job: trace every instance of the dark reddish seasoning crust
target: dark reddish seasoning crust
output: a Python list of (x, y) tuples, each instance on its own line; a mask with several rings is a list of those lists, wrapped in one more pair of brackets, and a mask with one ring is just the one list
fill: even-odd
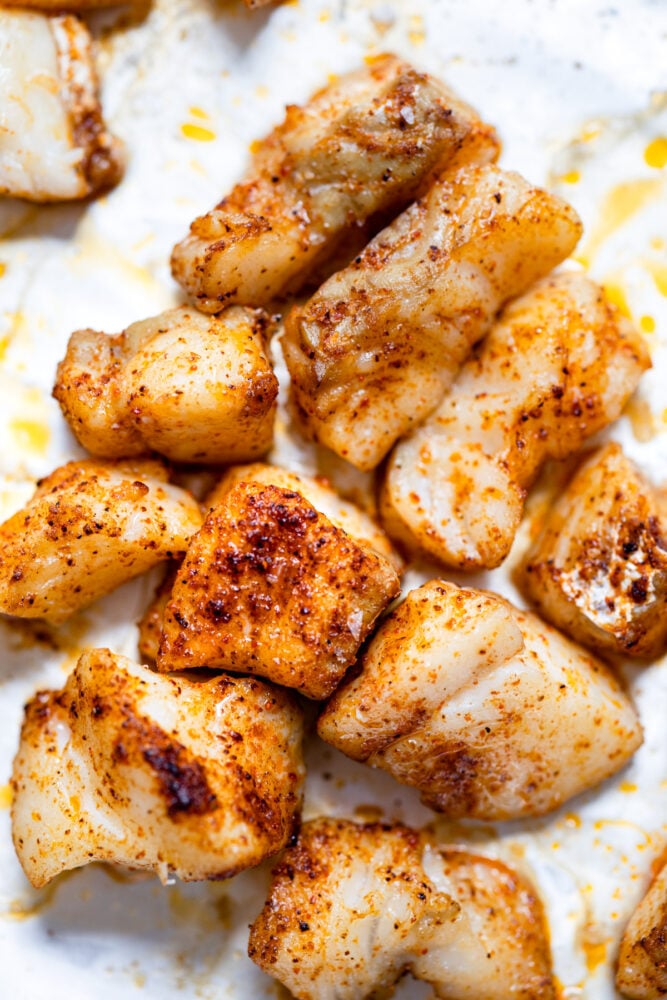
[(326, 697), (352, 662), (379, 613), (398, 592), (399, 580), (389, 562), (336, 527), (295, 492), (244, 482), (233, 488), (209, 515), (179, 571), (167, 609), (158, 658), (159, 670), (206, 665), (262, 674), (280, 683), (298, 688), (311, 697)]
[[(542, 614), (577, 640), (592, 646), (640, 657), (660, 655), (667, 642), (667, 543), (665, 539), (664, 511), (658, 494), (616, 443), (609, 443), (585, 458), (546, 519), (542, 532), (526, 558), (521, 581)], [(590, 598), (593, 593), (600, 594), (597, 603)]]

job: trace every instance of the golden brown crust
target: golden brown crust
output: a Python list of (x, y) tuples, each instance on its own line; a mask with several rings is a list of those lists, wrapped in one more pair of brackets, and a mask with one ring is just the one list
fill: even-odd
[(542, 533), (526, 557), (522, 579), (526, 591), (543, 615), (574, 638), (593, 647), (633, 656), (658, 656), (667, 644), (667, 525), (660, 496), (614, 442), (599, 448), (583, 463), (547, 517)]
[(44, 618), (56, 624), (109, 591), (162, 561), (184, 553), (190, 538), (202, 523), (198, 505), (190, 494), (166, 483), (166, 469), (158, 462), (106, 462), (87, 460), (67, 463), (42, 480), (30, 502), (0, 527), (0, 609), (3, 613), (30, 618)]
[(379, 213), (398, 212), (424, 189), (449, 160), (484, 162), (497, 157), (498, 143), (492, 129), (480, 122), (475, 113), (437, 81), (390, 56), (380, 56), (367, 67), (318, 92), (304, 107), (288, 106), (284, 122), (265, 139), (254, 158), (247, 180), (240, 183), (210, 213), (193, 221), (190, 233), (174, 250), (171, 263), (174, 276), (195, 298), (202, 310), (215, 313), (231, 302), (264, 305), (277, 295), (297, 290), (363, 223)]
[(116, 337), (89, 330), (76, 331), (70, 339), (65, 358), (60, 362), (53, 393), (79, 442), (93, 454), (113, 459), (155, 450), (175, 461), (224, 463), (254, 459), (264, 454), (272, 444), (278, 385), (266, 349), (268, 319), (261, 311), (232, 307), (217, 317), (206, 317), (189, 307), (179, 307), (133, 324)]
[(207, 681), (162, 677), (106, 650), (87, 650), (60, 692), (41, 692), (28, 704), (13, 775), (13, 837), (19, 858), (31, 882), (39, 887), (59, 872), (97, 859), (157, 870), (163, 878), (171, 870), (185, 880), (228, 877), (278, 851), (293, 833), (300, 804), (303, 769), (300, 750), (301, 719), (289, 696), (255, 679), (220, 677)]
[(632, 1000), (658, 1000), (667, 995), (667, 864), (659, 872), (631, 918), (621, 942), (616, 980), (617, 990)]
[(209, 515), (193, 541), (178, 574), (167, 610), (157, 664), (160, 671), (205, 666), (259, 674), (314, 698), (325, 698), (341, 679), (381, 611), (399, 591), (399, 579), (390, 564), (367, 546), (350, 538), (296, 492), (243, 482), (232, 489)]

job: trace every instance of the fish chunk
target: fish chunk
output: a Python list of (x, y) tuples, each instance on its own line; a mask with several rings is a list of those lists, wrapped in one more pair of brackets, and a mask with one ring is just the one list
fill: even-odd
[(172, 273), (205, 312), (218, 312), (228, 304), (265, 305), (273, 298), (298, 289), (343, 247), (353, 256), (360, 229), (369, 220), (401, 211), (412, 199), (425, 190), (438, 171), (450, 162), (485, 162), (496, 159), (500, 148), (493, 130), (481, 122), (474, 111), (439, 82), (388, 54), (315, 94), (304, 107), (288, 106), (285, 120), (260, 144), (247, 176), (212, 210), (192, 223), (189, 235), (175, 247), (172, 257)]
[(621, 994), (633, 1000), (659, 1000), (667, 995), (667, 865), (664, 865), (654, 880), (645, 896), (633, 914), (621, 942), (616, 979), (616, 985)]
[(168, 483), (165, 466), (154, 460), (115, 463), (86, 460), (69, 462), (41, 481), (28, 504), (0, 526), (0, 613), (28, 618), (43, 618), (55, 625), (135, 576), (172, 557), (184, 553), (190, 539), (203, 523), (199, 506), (189, 493)]
[[(260, 463), (231, 467), (207, 496), (203, 505), (207, 513), (217, 505), (233, 487), (242, 482), (251, 482), (275, 486), (298, 493), (336, 526), (353, 538), (365, 543), (391, 563), (398, 573), (402, 568), (402, 560), (383, 531), (365, 512), (349, 501), (342, 499), (325, 479), (293, 473), (282, 467)], [(179, 567), (173, 566), (167, 572), (164, 579), (157, 587), (154, 598), (139, 622), (139, 651), (145, 661), (156, 662), (166, 607), (169, 601)]]
[(12, 834), (17, 855), (28, 878), (37, 889), (61, 872), (98, 860), (156, 871), (164, 882), (171, 873), (186, 881), (226, 878), (280, 851), (294, 831), (300, 807), (304, 769), (301, 755), (302, 717), (288, 694), (254, 679), (222, 676), (209, 680), (163, 677), (105, 649), (86, 650), (61, 691), (40, 691), (27, 705), (13, 776)]
[(367, 996), (389, 995), (392, 986), (405, 972), (434, 986), (434, 995), (443, 1000), (505, 1000), (511, 996), (525, 1000), (552, 1000), (555, 996), (543, 909), (530, 887), (501, 862), (429, 843), (421, 833), (402, 826), (360, 825), (341, 820), (317, 819), (304, 824), (296, 844), (288, 849), (274, 871), (267, 904), (250, 929), (249, 955), (260, 967), (284, 984), (298, 1000), (361, 1000)]
[(1, 116), (0, 139), (0, 193), (39, 202), (81, 199), (116, 185), (122, 175), (124, 166), (123, 146), (107, 131), (98, 97), (98, 82), (93, 60), (91, 37), (85, 25), (72, 15), (52, 16), (41, 13), (15, 9), (0, 9), (0, 100)]
[(206, 666), (257, 674), (316, 699), (327, 698), (347, 670), (380, 613), (399, 592), (401, 582), (391, 564), (362, 541), (351, 538), (297, 493), (269, 485), (242, 482), (229, 491), (207, 517), (202, 528), (192, 541), (178, 573), (166, 611), (157, 662), (160, 671)]
[(487, 333), (501, 305), (547, 274), (573, 251), (581, 233), (581, 224), (574, 210), (559, 198), (529, 184), (518, 174), (488, 164), (447, 172), (429, 191), (379, 234), (347, 268), (333, 275), (304, 306), (289, 313), (282, 345), (292, 381), (294, 399), (305, 426), (312, 436), (363, 471), (377, 466), (398, 439), (419, 425), (443, 398), (473, 346)]
[(573, 638), (598, 650), (605, 649), (627, 655), (655, 657), (667, 648), (667, 504), (664, 497), (643, 476), (615, 442), (596, 450), (581, 466), (567, 488), (549, 512), (542, 533), (526, 556), (522, 581), (526, 592), (542, 615)]
[(122, 458), (155, 450), (174, 461), (224, 463), (253, 460), (271, 448), (278, 387), (266, 350), (267, 318), (259, 311), (232, 306), (219, 317), (204, 316), (192, 308), (180, 307), (131, 325), (117, 337), (90, 330), (76, 331), (70, 339), (65, 358), (59, 363), (54, 394), (77, 439), (90, 453), (105, 458)]
[(523, 512), (526, 493), (547, 458), (563, 459), (577, 451), (587, 439), (617, 418), (650, 362), (646, 346), (627, 319), (605, 298), (602, 289), (580, 273), (566, 271), (543, 280), (505, 309), (498, 323), (468, 362), (438, 409), (416, 432), (397, 446), (389, 462), (381, 499), (382, 519), (390, 535), (411, 548), (420, 548), (447, 565), (466, 570), (496, 567), (507, 557)]
[(418, 788), (425, 804), (452, 817), (468, 817), (492, 821), (542, 815), (619, 770), (642, 742), (642, 731), (635, 710), (607, 667), (530, 613), (520, 611), (499, 596), (434, 580), (411, 592), (378, 629), (362, 657), (358, 674), (342, 684), (322, 711), (318, 724), (318, 735), (350, 757), (388, 771), (398, 782)]

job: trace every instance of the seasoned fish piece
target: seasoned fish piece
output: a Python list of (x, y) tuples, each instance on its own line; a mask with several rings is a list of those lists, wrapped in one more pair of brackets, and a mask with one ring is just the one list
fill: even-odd
[(546, 458), (562, 459), (576, 452), (586, 439), (617, 418), (650, 361), (645, 344), (626, 319), (604, 297), (602, 289), (581, 274), (568, 272), (547, 278), (509, 306), (463, 370), (438, 409), (414, 434), (397, 446), (390, 461), (381, 499), (382, 518), (389, 533), (409, 546), (418, 546), (447, 565), (467, 570), (497, 567), (509, 553), (522, 514), (526, 492)]
[(288, 106), (285, 121), (264, 140), (253, 160), (247, 179), (239, 184), (210, 213), (193, 221), (189, 235), (175, 247), (172, 257), (172, 273), (205, 312), (218, 312), (228, 303), (263, 305), (275, 297), (298, 289), (345, 244), (358, 245), (354, 234), (365, 221), (402, 210), (415, 196), (427, 189), (435, 174), (450, 162), (486, 162), (496, 158), (500, 147), (492, 129), (481, 122), (474, 111), (439, 82), (388, 54), (315, 94), (304, 107)]
[(86, 26), (74, 16), (50, 16), (35, 12), (0, 9), (0, 193), (39, 202), (80, 199), (116, 184), (123, 172), (122, 145), (107, 131), (98, 97), (98, 83), (92, 56), (92, 42)]
[(287, 694), (252, 678), (217, 677), (209, 680), (163, 677), (105, 649), (85, 651), (61, 691), (41, 691), (28, 703), (13, 772), (12, 834), (19, 861), (32, 884), (39, 888), (59, 873), (98, 860), (154, 870), (164, 882), (171, 872), (184, 880), (226, 878), (278, 852), (293, 834), (300, 806), (304, 770), (301, 754), (302, 716)]
[(434, 580), (413, 591), (379, 628), (362, 657), (359, 674), (341, 685), (327, 704), (317, 725), (320, 736), (350, 757), (387, 770), (400, 782), (418, 788), (426, 805), (453, 817), (469, 817), (492, 821), (542, 815), (618, 771), (642, 742), (642, 729), (632, 705), (605, 666), (530, 613), (521, 612), (499, 596)]
[(532, 186), (519, 175), (488, 164), (446, 173), (424, 197), (381, 232), (347, 268), (333, 275), (304, 306), (289, 315), (283, 345), (296, 403), (306, 427), (318, 441), (363, 470), (375, 468), (399, 438), (419, 425), (439, 403), (473, 346), (488, 330), (501, 305), (545, 275), (572, 252), (582, 231), (575, 211), (558, 197)]
[(203, 523), (198, 504), (190, 494), (166, 482), (166, 470), (160, 462), (151, 460), (113, 463), (88, 460), (70, 462), (42, 480), (25, 507), (0, 526), (0, 612), (25, 618), (43, 618), (55, 625), (133, 577), (174, 556), (184, 553), (190, 539)]
[(577, 640), (593, 647), (635, 656), (658, 656), (667, 646), (667, 503), (626, 457), (618, 444), (610, 443), (595, 451), (583, 464), (548, 515), (542, 533), (526, 557), (522, 578), (526, 591), (542, 615)]
[(297, 493), (269, 485), (241, 483), (228, 492), (207, 517), (202, 528), (191, 543), (176, 580), (165, 616), (157, 662), (158, 670), (177, 670), (189, 667), (206, 666), (258, 674), (313, 698), (327, 698), (351, 664), (379, 614), (400, 590), (399, 578), (390, 563), (361, 541), (351, 538)]
[[(260, 463), (231, 467), (206, 498), (204, 505), (207, 512), (221, 502), (230, 489), (242, 482), (252, 482), (267, 485), (274, 485), (286, 490), (298, 493), (336, 526), (353, 538), (364, 542), (379, 554), (389, 560), (399, 573), (402, 568), (402, 562), (385, 533), (370, 517), (354, 504), (341, 498), (325, 480), (292, 472), (282, 467)], [(165, 610), (170, 598), (177, 572), (177, 566), (169, 570), (157, 589), (154, 598), (139, 623), (139, 652), (146, 661), (154, 662), (157, 657)]]
[(633, 914), (621, 941), (616, 980), (616, 985), (621, 994), (633, 1000), (659, 1000), (667, 995), (667, 865), (664, 865), (650, 887), (646, 895)]
[(406, 972), (433, 985), (436, 997), (451, 1000), (506, 1000), (511, 996), (527, 1000), (551, 1000), (555, 996), (543, 909), (528, 885), (502, 863), (464, 852), (430, 845), (422, 834), (403, 826), (359, 825), (342, 820), (318, 819), (305, 824), (295, 845), (289, 848), (274, 871), (267, 904), (251, 928), (249, 955), (260, 967), (283, 983), (298, 1000), (357, 1000), (386, 991)]
[(226, 463), (257, 458), (271, 448), (278, 384), (265, 349), (266, 316), (258, 311), (233, 306), (218, 317), (205, 316), (192, 308), (180, 307), (133, 324), (116, 337), (89, 330), (76, 331), (70, 339), (65, 359), (59, 364), (54, 394), (79, 442), (92, 453), (104, 458), (125, 457), (155, 450), (175, 461)]

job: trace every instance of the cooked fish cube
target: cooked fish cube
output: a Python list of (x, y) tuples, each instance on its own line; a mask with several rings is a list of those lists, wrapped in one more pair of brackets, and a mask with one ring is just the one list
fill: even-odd
[(70, 462), (44, 479), (25, 507), (0, 526), (0, 613), (29, 618), (43, 618), (55, 625), (133, 577), (170, 558), (185, 552), (190, 539), (203, 523), (199, 507), (191, 494), (168, 483), (165, 466), (152, 460), (112, 463), (87, 460)]
[(296, 404), (308, 431), (320, 442), (365, 471), (378, 465), (398, 439), (419, 425), (442, 399), (474, 344), (485, 335), (501, 305), (547, 274), (573, 251), (581, 233), (581, 224), (574, 210), (559, 198), (529, 184), (520, 175), (491, 166), (470, 166), (445, 174), (429, 191), (379, 234), (347, 268), (333, 275), (303, 307), (289, 314), (283, 344)]
[(217, 317), (205, 316), (193, 308), (181, 307), (131, 325), (117, 337), (89, 330), (78, 331), (71, 336), (64, 360), (59, 365), (54, 393), (77, 439), (90, 452), (104, 458), (120, 458), (155, 450), (175, 461), (227, 463), (258, 458), (272, 446), (278, 384), (267, 355), (265, 340), (266, 317), (257, 311), (233, 306)]
[(582, 465), (547, 517), (542, 533), (526, 557), (522, 577), (526, 591), (542, 615), (577, 640), (598, 649), (634, 656), (657, 656), (667, 648), (667, 503), (614, 442), (597, 449)]
[(543, 909), (531, 888), (501, 862), (429, 843), (423, 835), (406, 827), (371, 824), (363, 826), (342, 820), (318, 819), (304, 824), (296, 844), (288, 849), (274, 871), (267, 904), (251, 928), (249, 954), (258, 965), (285, 985), (298, 1000), (354, 1000), (386, 993), (405, 972), (434, 986), (434, 995), (443, 1000), (505, 1000), (512, 995), (532, 1000), (552, 1000), (555, 996)]
[(98, 97), (98, 83), (92, 55), (92, 42), (86, 26), (73, 15), (52, 15), (17, 9), (0, 9), (0, 168), (0, 193), (39, 202), (59, 201), (83, 198), (115, 185), (123, 173), (122, 145), (107, 131)]
[(228, 877), (279, 851), (291, 837), (297, 822), (304, 771), (301, 755), (301, 716), (287, 694), (257, 680), (224, 676), (206, 680), (161, 676), (105, 649), (86, 650), (61, 691), (41, 691), (28, 703), (13, 772), (12, 831), (16, 851), (26, 874), (35, 887), (41, 887), (59, 873), (98, 860), (156, 871), (164, 882), (172, 872), (185, 881)]
[[(402, 567), (402, 562), (385, 533), (369, 516), (354, 504), (341, 498), (325, 480), (288, 471), (283, 467), (260, 463), (231, 467), (207, 496), (203, 505), (207, 512), (215, 507), (233, 487), (243, 482), (250, 482), (276, 486), (300, 494), (319, 512), (329, 518), (334, 525), (355, 539), (360, 540), (389, 560), (399, 573)], [(154, 598), (139, 622), (139, 650), (145, 661), (154, 662), (157, 658), (165, 611), (176, 577), (178, 566), (173, 566), (157, 588)]]
[(667, 994), (667, 865), (663, 865), (643, 899), (633, 914), (621, 941), (616, 980), (616, 985), (621, 994), (631, 1000), (659, 1000)]
[(411, 592), (375, 633), (360, 661), (360, 671), (335, 692), (319, 719), (319, 736), (349, 756), (390, 772), (398, 782), (418, 788), (425, 804), (452, 817), (469, 817), (491, 821), (541, 815), (617, 772), (642, 742), (642, 731), (635, 710), (607, 667), (530, 613), (520, 611), (499, 596), (434, 580)]
[(402, 210), (448, 162), (485, 162), (497, 158), (499, 147), (494, 131), (480, 121), (475, 112), (439, 82), (388, 54), (317, 93), (304, 107), (288, 106), (285, 120), (263, 142), (254, 157), (247, 179), (238, 184), (213, 210), (193, 222), (188, 236), (175, 247), (172, 257), (172, 273), (205, 312), (218, 312), (229, 303), (263, 305), (275, 297), (298, 289), (346, 243), (355, 242), (355, 231), (369, 219)]
[(507, 557), (523, 512), (526, 492), (547, 458), (563, 459), (576, 452), (585, 440), (617, 418), (650, 362), (646, 346), (627, 319), (605, 298), (602, 289), (579, 272), (567, 272), (547, 278), (506, 307), (499, 321), (464, 368), (436, 412), (412, 435), (396, 447), (389, 463), (380, 506), (388, 533), (410, 547), (419, 547), (444, 563), (465, 570), (496, 567)]
[(328, 696), (347, 670), (379, 615), (400, 590), (399, 579), (391, 564), (361, 541), (347, 535), (297, 493), (269, 485), (242, 482), (228, 492), (207, 517), (199, 533), (193, 539), (178, 574), (166, 611), (157, 664), (159, 670), (176, 670), (204, 665), (259, 675), (316, 699)]

